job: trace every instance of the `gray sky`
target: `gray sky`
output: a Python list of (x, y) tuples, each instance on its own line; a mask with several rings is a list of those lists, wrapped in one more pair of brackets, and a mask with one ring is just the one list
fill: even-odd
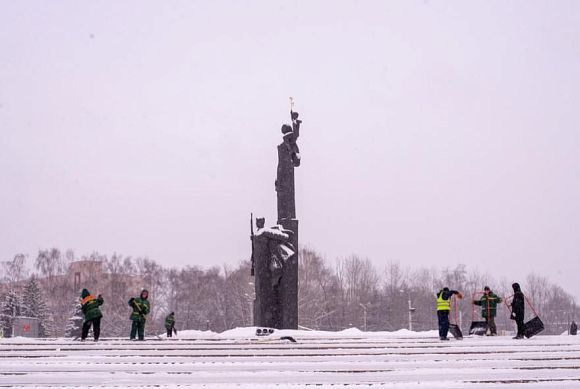
[(93, 252), (147, 255), (167, 265), (236, 263), (249, 255), (249, 211), (274, 222), (276, 151), (281, 123), (288, 122), (288, 96), (294, 96), (304, 122), (299, 143), (304, 161), (297, 171), (297, 204), (301, 241), (332, 258), (357, 253), (381, 264), (394, 260), (412, 266), (454, 266), (461, 262), (509, 279), (520, 279), (531, 270), (546, 275), (580, 297), (580, 205), (580, 133), (578, 123), (580, 92), (580, 1), (451, 2), (447, 1), (301, 1), (179, 1), (165, 2), (125, 1), (2, 1), (0, 16), (0, 256), (4, 261), (20, 251), (34, 256), (39, 248), (72, 248), (79, 254)]

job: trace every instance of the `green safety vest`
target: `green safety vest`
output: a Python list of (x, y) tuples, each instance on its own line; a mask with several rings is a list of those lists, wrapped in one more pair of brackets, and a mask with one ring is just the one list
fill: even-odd
[(450, 298), (449, 300), (445, 300), (442, 298), (443, 294), (442, 292), (437, 298), (436, 305), (437, 312), (438, 311), (450, 311)]

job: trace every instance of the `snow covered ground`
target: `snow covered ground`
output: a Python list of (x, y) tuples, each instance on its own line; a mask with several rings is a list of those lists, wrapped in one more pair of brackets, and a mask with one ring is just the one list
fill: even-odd
[[(97, 343), (89, 341), (83, 343), (66, 339), (41, 340), (20, 338), (0, 340), (0, 387), (77, 387), (120, 388), (124, 387), (187, 388), (339, 388), (523, 388), (580, 388), (580, 336), (540, 336), (527, 340), (514, 340), (509, 337), (488, 337), (466, 338), (461, 341), (439, 342), (435, 332), (414, 333), (405, 330), (394, 332), (361, 332), (355, 329), (339, 332), (277, 331), (269, 337), (255, 338), (255, 328), (241, 328), (221, 333), (190, 331), (180, 333), (178, 338), (160, 340), (154, 337), (144, 342), (133, 342), (123, 339), (105, 339)], [(280, 340), (280, 336), (293, 336), (298, 343)]]

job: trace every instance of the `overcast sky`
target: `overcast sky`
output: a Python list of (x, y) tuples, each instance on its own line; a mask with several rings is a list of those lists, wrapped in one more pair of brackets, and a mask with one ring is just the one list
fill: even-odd
[(2, 1), (0, 15), (0, 259), (7, 260), (20, 251), (34, 257), (39, 249), (56, 247), (84, 254), (94, 251), (150, 257), (168, 266), (234, 264), (250, 256), (249, 212), (266, 217), (268, 225), (276, 221), (274, 181), (281, 124), (289, 121), (288, 97), (293, 95), (304, 122), (299, 142), (303, 165), (296, 171), (297, 205), (301, 241), (332, 259), (355, 253), (370, 258), (380, 267), (389, 261), (416, 266), (454, 266), (460, 262), (509, 280), (521, 280), (531, 271), (542, 273), (580, 298), (580, 127), (580, 2), (574, 1), (388, 1), (159, 1)]

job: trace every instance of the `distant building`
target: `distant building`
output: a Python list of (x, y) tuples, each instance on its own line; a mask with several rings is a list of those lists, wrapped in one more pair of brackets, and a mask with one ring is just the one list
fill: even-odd
[[(129, 291), (129, 294), (136, 293), (147, 284), (144, 276), (139, 275), (135, 275), (124, 273), (110, 273), (102, 261), (92, 260), (78, 260), (80, 261), (71, 262), (67, 273), (67, 277), (72, 280), (72, 284), (75, 290), (80, 292), (83, 288), (87, 288), (91, 293), (100, 293), (107, 296), (125, 294)], [(127, 294), (127, 298), (131, 297)]]
[(88, 288), (89, 290), (97, 288), (104, 278), (104, 265), (102, 261), (88, 260), (81, 260), (79, 261), (71, 262), (69, 266), (67, 277), (72, 277), (74, 289), (79, 291), (83, 288)]

